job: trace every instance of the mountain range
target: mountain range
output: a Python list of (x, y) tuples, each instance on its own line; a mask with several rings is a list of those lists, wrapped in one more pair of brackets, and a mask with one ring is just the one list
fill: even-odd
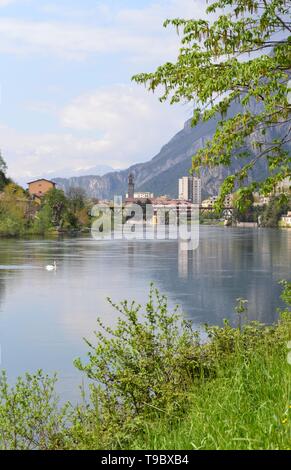
[[(162, 195), (166, 194), (174, 198), (178, 197), (178, 179), (188, 174), (191, 167), (191, 158), (197, 150), (203, 147), (207, 141), (212, 138), (220, 116), (216, 116), (209, 121), (201, 122), (195, 127), (191, 127), (191, 120), (186, 122), (183, 129), (179, 132), (165, 145), (155, 157), (144, 163), (136, 164), (124, 170), (110, 172), (102, 176), (90, 175), (67, 178), (55, 178), (58, 187), (66, 192), (71, 187), (82, 187), (90, 197), (101, 199), (111, 199), (116, 195), (124, 195), (127, 191), (128, 174), (133, 173), (135, 180), (135, 187), (137, 191), (147, 191), (152, 192), (156, 195)], [(201, 174), (202, 182), (202, 197), (216, 195), (223, 180), (227, 175), (238, 169), (242, 162), (235, 158), (230, 168), (220, 167), (203, 169)], [(267, 173), (267, 166), (264, 160), (257, 162), (256, 168), (250, 174), (250, 180), (264, 178)], [(240, 111), (241, 107), (239, 103), (233, 103), (228, 114), (230, 116)], [(255, 154), (250, 139), (246, 145), (251, 154)], [(270, 138), (267, 132), (266, 138)]]

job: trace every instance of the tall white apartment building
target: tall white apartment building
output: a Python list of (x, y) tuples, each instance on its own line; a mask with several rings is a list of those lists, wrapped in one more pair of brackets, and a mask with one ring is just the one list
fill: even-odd
[(179, 199), (182, 200), (188, 200), (190, 201), (194, 204), (201, 204), (201, 179), (197, 177), (190, 176), (186, 176), (179, 179)]

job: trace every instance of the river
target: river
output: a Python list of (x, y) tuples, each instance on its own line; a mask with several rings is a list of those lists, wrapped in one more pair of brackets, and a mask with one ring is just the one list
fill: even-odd
[[(32, 372), (40, 368), (50, 373), (56, 371), (60, 378), (58, 390), (64, 399), (75, 399), (82, 377), (72, 364), (74, 357), (85, 356), (86, 348), (82, 337), (91, 337), (99, 315), (108, 324), (113, 324), (117, 316), (106, 300), (108, 296), (117, 301), (124, 299), (134, 299), (140, 302), (145, 302), (151, 280), (168, 297), (171, 305), (179, 304), (184, 315), (191, 319), (198, 328), (202, 323), (221, 324), (225, 317), (235, 324), (234, 306), (238, 297), (248, 299), (248, 317), (271, 324), (277, 317), (276, 309), (279, 305), (280, 287), (277, 281), (290, 277), (291, 241), (291, 231), (267, 229), (242, 229), (202, 226), (200, 230), (200, 240), (198, 249), (194, 251), (183, 251), (178, 241), (95, 241), (91, 237), (54, 239), (0, 240), (0, 322), (1, 368), (6, 369), (10, 380), (26, 371)], [(57, 272), (47, 272), (44, 266), (56, 259), (58, 266)]]

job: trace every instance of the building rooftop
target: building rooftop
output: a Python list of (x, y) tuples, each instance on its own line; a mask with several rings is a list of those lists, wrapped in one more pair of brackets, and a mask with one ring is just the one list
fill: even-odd
[(54, 181), (46, 179), (47, 178), (38, 178), (38, 179), (31, 181), (27, 183), (28, 185), (36, 182), (42, 181), (46, 181), (55, 185), (56, 183)]

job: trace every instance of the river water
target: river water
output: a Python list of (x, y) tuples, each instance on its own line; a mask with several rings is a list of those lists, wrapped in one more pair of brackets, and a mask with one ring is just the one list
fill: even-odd
[[(250, 318), (269, 323), (276, 319), (280, 293), (279, 280), (290, 278), (291, 242), (291, 231), (266, 229), (242, 229), (202, 226), (200, 230), (200, 240), (198, 249), (194, 251), (183, 251), (178, 241), (95, 241), (91, 237), (83, 238), (12, 240), (0, 240), (0, 324), (1, 368), (6, 369), (10, 380), (26, 371), (32, 372), (40, 368), (50, 373), (57, 371), (60, 379), (58, 390), (64, 399), (73, 399), (77, 396), (79, 384), (82, 378), (72, 363), (77, 356), (85, 357), (86, 347), (82, 337), (90, 338), (96, 325), (96, 319), (99, 315), (105, 323), (113, 324), (117, 316), (106, 300), (109, 295), (113, 300), (134, 299), (142, 303), (146, 300), (149, 286), (152, 281), (169, 299), (171, 305), (179, 304), (184, 315), (191, 319), (198, 328), (202, 323), (219, 324), (226, 318), (235, 323), (234, 307), (239, 296), (248, 300), (248, 314)], [(56, 259), (58, 266), (57, 272), (47, 272), (44, 267)]]

